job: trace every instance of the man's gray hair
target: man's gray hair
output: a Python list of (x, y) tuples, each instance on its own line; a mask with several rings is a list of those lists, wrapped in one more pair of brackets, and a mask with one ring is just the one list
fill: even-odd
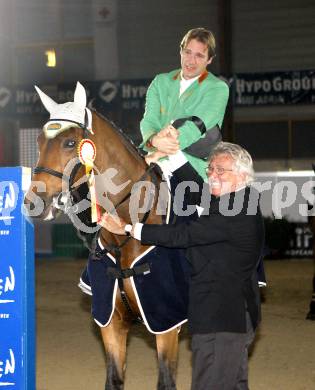
[(246, 185), (253, 181), (254, 177), (254, 173), (252, 157), (250, 155), (246, 150), (239, 145), (227, 142), (222, 141), (217, 144), (213, 149), (209, 157), (209, 162), (213, 161), (213, 158), (219, 155), (229, 155), (234, 161), (234, 166), (237, 171), (246, 174), (245, 183)]

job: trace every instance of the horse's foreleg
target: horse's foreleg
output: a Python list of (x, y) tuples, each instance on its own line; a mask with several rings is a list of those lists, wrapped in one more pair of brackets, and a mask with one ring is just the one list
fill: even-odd
[(126, 355), (126, 345), (129, 328), (129, 323), (123, 320), (114, 314), (110, 324), (107, 327), (101, 328), (101, 332), (106, 354), (107, 375), (106, 379), (105, 390), (122, 390), (124, 387), (124, 379)]
[(162, 334), (156, 336), (158, 359), (159, 370), (158, 383), (157, 390), (172, 390), (176, 389), (176, 372), (177, 366), (178, 344), (178, 333), (177, 329), (176, 329), (169, 332)]

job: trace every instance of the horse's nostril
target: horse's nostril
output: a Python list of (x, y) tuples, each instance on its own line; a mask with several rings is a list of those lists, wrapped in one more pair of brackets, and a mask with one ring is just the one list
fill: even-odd
[(36, 205), (32, 202), (28, 203), (28, 204), (30, 212), (31, 211), (33, 211), (35, 209)]

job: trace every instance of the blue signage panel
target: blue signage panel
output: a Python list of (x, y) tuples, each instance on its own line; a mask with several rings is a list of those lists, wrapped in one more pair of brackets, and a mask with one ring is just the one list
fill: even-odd
[(1, 389), (31, 390), (35, 389), (35, 316), (34, 295), (35, 291), (34, 282), (34, 233), (33, 224), (23, 215), (23, 196), (30, 178), (30, 170), (22, 167), (0, 168), (0, 385)]

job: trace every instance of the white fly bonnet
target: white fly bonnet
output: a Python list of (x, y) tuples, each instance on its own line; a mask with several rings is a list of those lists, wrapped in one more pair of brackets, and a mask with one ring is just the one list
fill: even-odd
[(46, 109), (50, 114), (50, 118), (43, 128), (46, 138), (52, 139), (62, 132), (72, 127), (79, 127), (86, 128), (93, 135), (92, 126), (92, 113), (86, 106), (87, 101), (85, 88), (78, 82), (77, 82), (74, 94), (74, 101), (61, 104), (57, 103), (43, 92), (36, 86), (34, 86), (42, 102)]

